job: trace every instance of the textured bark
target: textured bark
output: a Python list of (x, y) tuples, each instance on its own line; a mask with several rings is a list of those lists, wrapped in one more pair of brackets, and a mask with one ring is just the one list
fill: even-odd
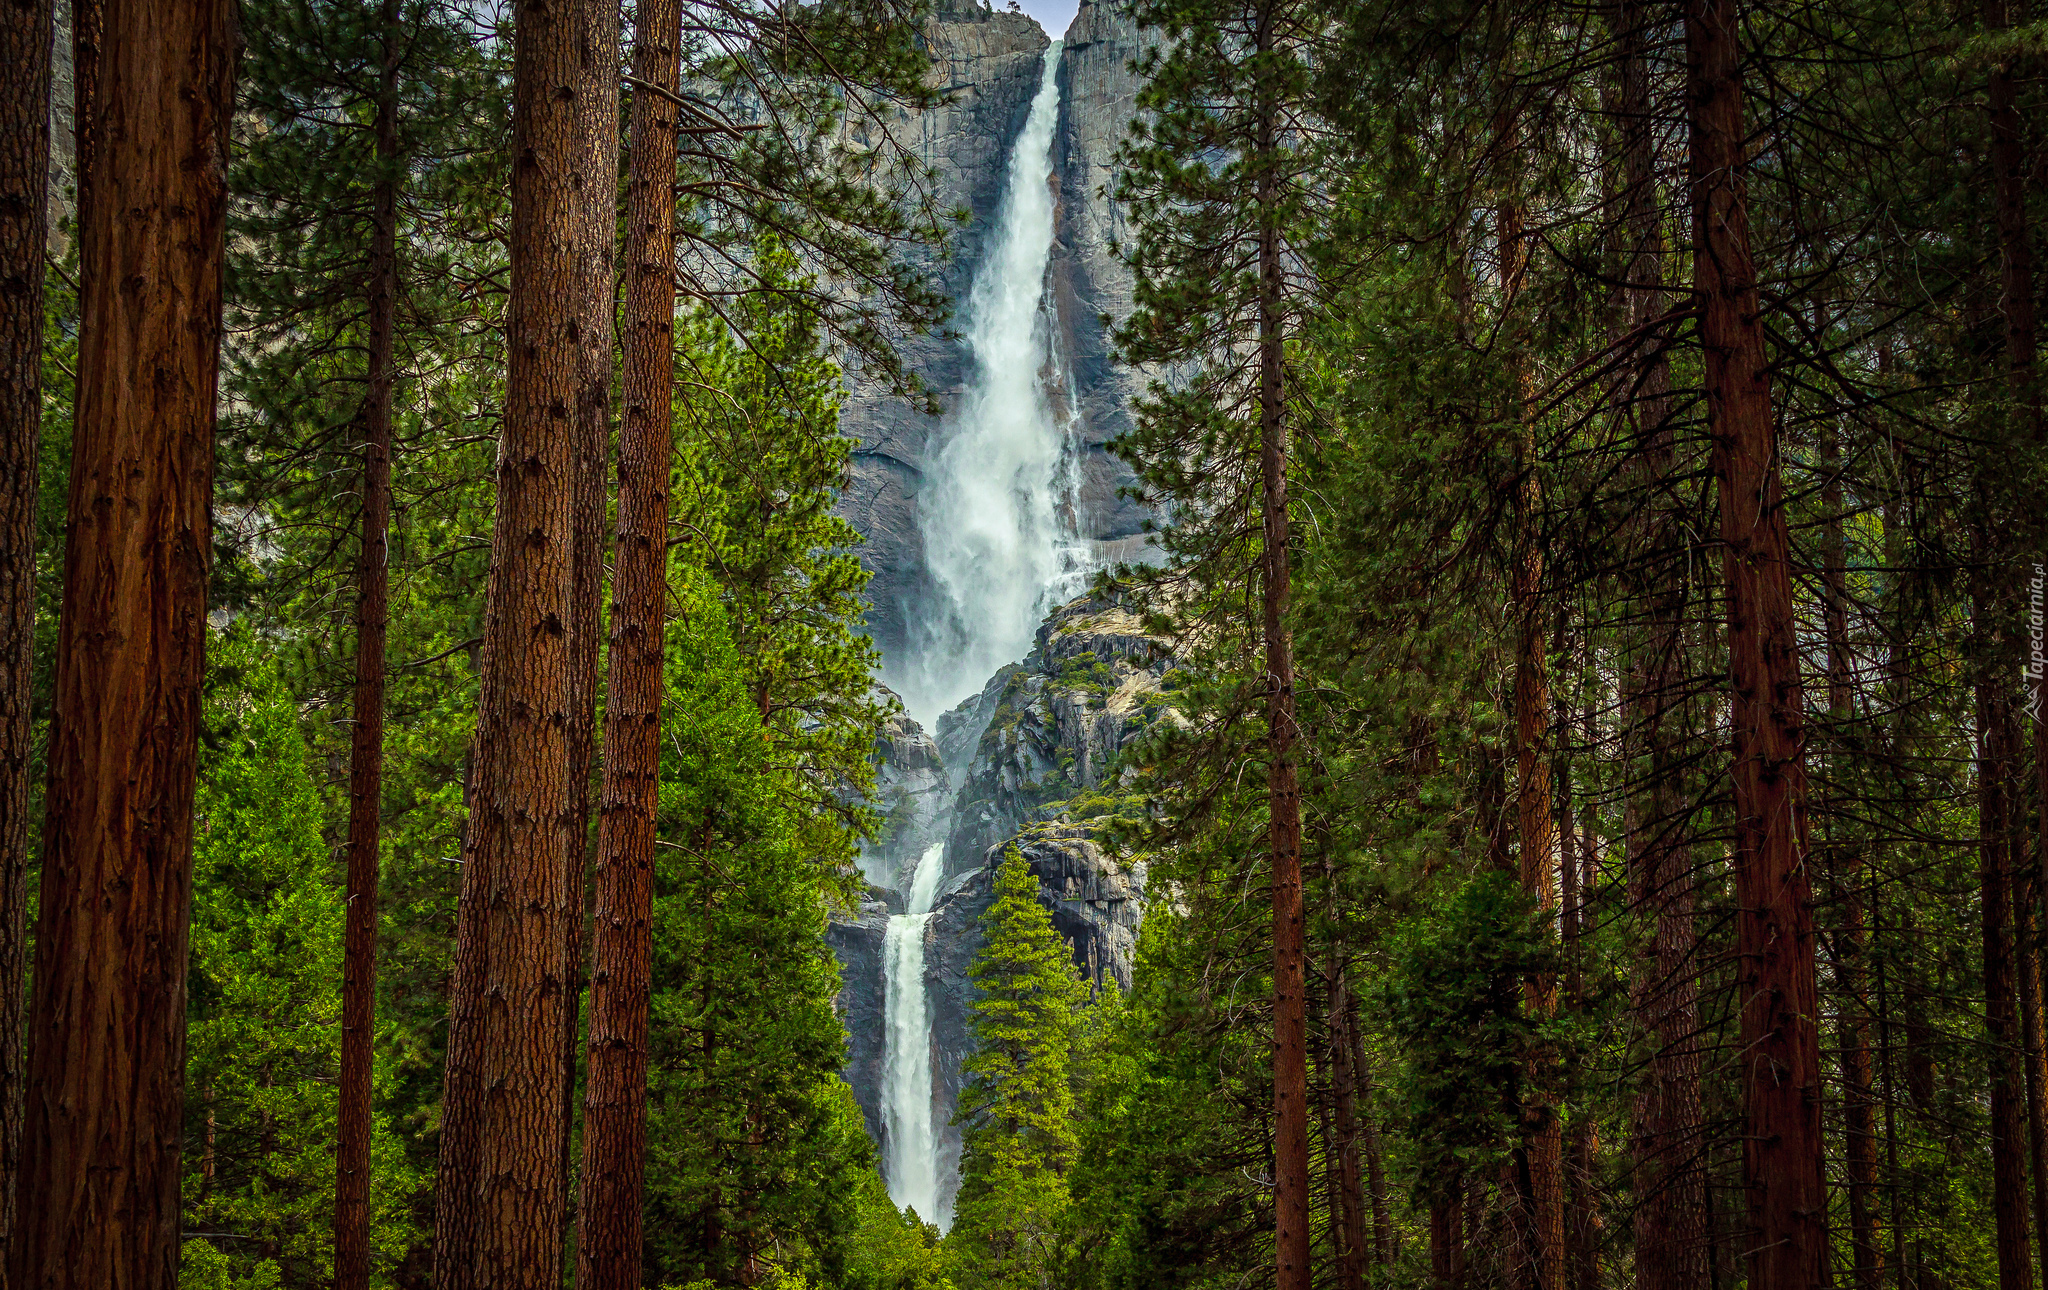
[[(577, 1285), (583, 1290), (634, 1290), (642, 1284), (642, 1221), (646, 1135), (651, 923), (660, 747), (670, 465), (673, 429), (676, 106), (658, 92), (641, 91), (632, 99), (623, 403), (601, 811), (598, 829), (588, 1054), (577, 1237)], [(642, 0), (636, 23), (635, 78), (672, 94), (679, 88), (680, 1)]]
[(370, 1192), (381, 809), (388, 614), (388, 540), (391, 502), (391, 453), (395, 347), (397, 190), (397, 81), (404, 45), (398, 0), (384, 0), (381, 9), (382, 60), (374, 124), (379, 172), (373, 194), (368, 309), (367, 389), (360, 417), (364, 443), (357, 586), (355, 679), (352, 709), (341, 1047), (338, 1095), (335, 1219), (335, 1273), (337, 1290), (368, 1290), (370, 1271)]
[[(1562, 921), (1568, 967), (1564, 987), (1566, 999), (1575, 1012), (1585, 1007), (1584, 950), (1578, 945), (1586, 925), (1586, 908), (1594, 882), (1593, 869), (1597, 848), (1590, 806), (1583, 831), (1573, 828), (1573, 790), (1570, 758), (1561, 751), (1558, 757), (1556, 815), (1559, 824)], [(1565, 1172), (1570, 1194), (1566, 1231), (1566, 1260), (1571, 1290), (1598, 1290), (1603, 1227), (1596, 1170), (1599, 1147), (1597, 1124), (1589, 1115), (1574, 1120), (1565, 1142)], [(1557, 709), (1559, 730), (1568, 730), (1572, 714), (1562, 702)], [(1592, 745), (1593, 716), (1589, 705), (1584, 724), (1587, 746)], [(1564, 653), (1564, 634), (1559, 630), (1558, 653)]]
[[(578, 286), (583, 293), (579, 388), (576, 405), (576, 477), (573, 506), (573, 587), (569, 635), (572, 663), (569, 741), (570, 842), (567, 883), (569, 912), (564, 931), (569, 976), (563, 1013), (564, 1105), (573, 1107), (579, 1035), (577, 1017), (584, 967), (590, 803), (592, 780), (604, 558), (605, 487), (611, 434), (610, 397), (613, 362), (618, 169), (620, 9), (617, 0), (584, 0), (585, 19), (578, 48), (581, 72), (577, 95), (577, 146), (579, 150), (577, 236), (582, 265)], [(570, 1181), (571, 1115), (562, 1120), (561, 1159), (565, 1190)]]
[[(1528, 415), (1530, 396), (1526, 358), (1514, 359), (1517, 407), (1515, 537), (1509, 602), (1516, 632), (1514, 676), (1517, 870), (1522, 889), (1537, 909), (1553, 914), (1558, 907), (1552, 786), (1547, 608), (1543, 600), (1544, 563), (1539, 527), (1542, 493), (1534, 426)], [(1531, 1059), (1521, 1111), (1520, 1180), (1526, 1212), (1519, 1224), (1527, 1248), (1517, 1256), (1525, 1284), (1545, 1290), (1562, 1290), (1567, 1272), (1562, 1127), (1550, 1086), (1553, 1056)], [(1527, 266), (1528, 251), (1519, 208), (1511, 201), (1502, 205), (1498, 217), (1504, 307), (1512, 308)], [(1534, 1018), (1554, 1017), (1559, 1001), (1557, 976), (1546, 972), (1523, 982), (1524, 1009)]]
[(2004, 637), (1994, 629), (1985, 633), (1987, 658), (1978, 685), (1977, 713), (1979, 730), (1978, 779), (1983, 987), (1985, 993), (1995, 1237), (2000, 1290), (2027, 1290), (2033, 1283), (2026, 1195), (2023, 1052), (2015, 998), (2012, 892), (2014, 837), (2010, 828), (2019, 739), (2011, 704), (1989, 659), (1997, 656)]
[(451, 994), (435, 1236), (435, 1282), (439, 1290), (557, 1290), (561, 1279), (565, 1185), (562, 1166), (567, 925), (576, 917), (568, 888), (569, 852), (582, 833), (571, 813), (569, 725), (575, 696), (573, 647), (574, 537), (584, 307), (578, 238), (584, 157), (578, 145), (579, 46), (590, 0), (566, 5), (520, 0), (515, 17), (509, 365), (486, 608), (480, 702)]
[[(1256, 108), (1258, 243), (1258, 352), (1262, 542), (1262, 633), (1265, 652), (1274, 1001), (1273, 1087), (1277, 1290), (1308, 1290), (1312, 1280), (1307, 1086), (1304, 915), (1301, 864), (1301, 827), (1295, 744), (1297, 739), (1292, 641), (1288, 618), (1291, 583), (1289, 507), (1286, 472), (1287, 439), (1283, 385), (1282, 267), (1278, 224), (1282, 182), (1273, 159), (1278, 142), (1277, 108), (1264, 100)], [(1262, 7), (1254, 39), (1262, 58), (1276, 48), (1275, 14)]]
[(2025, 1085), (2025, 1106), (2029, 1167), (2033, 1181), (2031, 1218), (2036, 1264), (2048, 1279), (2048, 1066), (2044, 1064), (2039, 898), (2035, 884), (2025, 878), (2023, 793), (2017, 791), (2011, 836), (2015, 839), (2011, 862), (2016, 920), (2014, 936)]
[(1806, 826), (1805, 736), (1796, 626), (1771, 398), (1747, 216), (1737, 0), (1686, 0), (1685, 11), (1695, 276), (1726, 585), (1730, 675), (1740, 1073), (1746, 1120), (1743, 1157), (1748, 1229), (1743, 1243), (1753, 1290), (1801, 1290), (1826, 1284), (1828, 1273), (1817, 992)]
[(1434, 1203), (1429, 1212), (1429, 1228), (1432, 1280), (1437, 1290), (1449, 1290), (1462, 1284), (1464, 1277), (1464, 1251), (1462, 1239), (1461, 1204), (1454, 1189), (1453, 1198)]
[[(1368, 1259), (1357, 1116), (1357, 1072), (1352, 1039), (1348, 1032), (1352, 1019), (1348, 982), (1338, 954), (1332, 953), (1324, 975), (1329, 1006), (1329, 1067), (1332, 1073), (1332, 1100), (1335, 1117), (1335, 1141), (1336, 1169), (1332, 1170), (1334, 1193), (1331, 1210), (1340, 1286), (1347, 1290), (1358, 1290), (1363, 1284), (1363, 1269)], [(1333, 869), (1326, 864), (1326, 876)]]
[(1633, 351), (1620, 401), (1641, 482), (1639, 575), (1632, 593), (1642, 605), (1642, 628), (1622, 672), (1623, 702), (1640, 779), (1624, 810), (1625, 883), (1629, 907), (1648, 934), (1638, 936), (1629, 988), (1634, 1023), (1651, 1051), (1632, 1105), (1629, 1149), (1636, 1202), (1633, 1221), (1637, 1278), (1644, 1290), (1699, 1290), (1709, 1281), (1707, 1231), (1694, 885), (1681, 742), (1686, 738), (1678, 698), (1685, 682), (1686, 536), (1673, 480), (1675, 452), (1668, 367), (1654, 323), (1666, 312), (1665, 259), (1643, 30), (1652, 17), (1637, 0), (1621, 0), (1615, 18), (1621, 53), (1619, 106), (1626, 234), (1624, 325)]
[[(2013, 66), (2008, 59), (1992, 64), (1986, 84), (1991, 134), (1990, 161), (1993, 174), (1993, 200), (2001, 263), (1999, 309), (2004, 322), (2005, 370), (2014, 414), (2014, 442), (2036, 448), (2045, 441), (2041, 392), (2035, 382), (2037, 336), (2032, 253), (2026, 207), (2027, 161), (2023, 123), (2017, 110)], [(2032, 690), (2028, 705), (2035, 749), (2036, 789), (2036, 878), (2020, 919), (2023, 1020), (2027, 1053), (2029, 1142), (2033, 1173), (2034, 1249), (2044, 1285), (2048, 1285), (2048, 1104), (2048, 1052), (2044, 1052), (2038, 930), (2042, 897), (2048, 896), (2048, 657), (2036, 627), (2025, 644)], [(2010, 28), (2018, 0), (1990, 0), (1985, 13), (1986, 25), (1996, 30)], [(2029, 571), (2029, 595), (2041, 594), (2043, 577), (2039, 566)], [(2040, 531), (2039, 499), (2033, 499), (2034, 512), (2024, 519), (2027, 531)], [(2015, 851), (2014, 869), (2023, 862)]]
[[(1380, 1141), (1374, 1119), (1369, 1109), (1360, 1116), (1364, 1161), (1373, 1217), (1373, 1262), (1383, 1268), (1395, 1263), (1397, 1255), (1391, 1211), (1391, 1200)], [(1359, 1100), (1369, 1104), (1373, 1087), (1372, 1069), (1364, 1056), (1355, 993), (1347, 992), (1346, 1035), (1351, 1066), (1355, 1074)]]
[(99, 141), (80, 236), (80, 344), (60, 633), (19, 1185), (23, 1197), (10, 1252), (14, 1286), (116, 1290), (176, 1284), (192, 813), (206, 625), (214, 425), (220, 335), (226, 144), (233, 78), (233, 7), (223, 0), (115, 0), (105, 6), (94, 93), (80, 132)]
[[(1855, 839), (1831, 845), (1830, 865), (1843, 913), (1843, 926), (1837, 945), (1839, 1044), (1841, 1052), (1844, 1172), (1848, 1190), (1852, 1273), (1859, 1290), (1875, 1290), (1883, 1276), (1882, 1247), (1876, 1228), (1876, 1161), (1868, 997), (1863, 974), (1868, 934), (1864, 903), (1864, 852)], [(1822, 428), (1820, 462), (1826, 474), (1822, 487), (1822, 602), (1830, 725), (1839, 733), (1852, 718), (1852, 682), (1847, 620), (1846, 548), (1841, 519), (1844, 509), (1839, 450), (1832, 429)], [(1836, 759), (1845, 762), (1851, 751), (1838, 733), (1834, 740)], [(1836, 767), (1837, 783), (1842, 783), (1843, 767)]]
[(0, 1285), (4, 1285), (4, 1253), (13, 1223), (24, 1078), (22, 993), (25, 973), (32, 731), (31, 695), (42, 346), (53, 24), (51, 0), (0, 0), (0, 66), (11, 70), (0, 86)]

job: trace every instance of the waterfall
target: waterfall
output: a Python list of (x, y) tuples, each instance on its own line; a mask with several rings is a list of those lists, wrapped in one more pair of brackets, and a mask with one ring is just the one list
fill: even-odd
[(931, 1035), (924, 980), (924, 950), (926, 934), (943, 869), (943, 842), (926, 849), (907, 873), (907, 913), (889, 917), (883, 946), (885, 1053), (882, 1106), (887, 1138), (887, 1186), (893, 1203), (915, 1210), (921, 1219), (946, 1225), (939, 1211), (939, 1181), (931, 1063)]
[(1051, 144), (1060, 109), (1057, 76), (1061, 43), (1055, 40), (1044, 55), (1040, 83), (1009, 161), (997, 220), (968, 295), (965, 332), (973, 358), (972, 374), (946, 441), (931, 461), (918, 509), (931, 595), (913, 616), (912, 660), (892, 680), (913, 716), (931, 729), (937, 715), (975, 693), (997, 669), (1028, 654), (1036, 628), (1049, 609), (1081, 592), (1088, 570), (1087, 550), (1077, 531), (1077, 419), (1050, 391), (1063, 384), (1045, 288), (1054, 228)]

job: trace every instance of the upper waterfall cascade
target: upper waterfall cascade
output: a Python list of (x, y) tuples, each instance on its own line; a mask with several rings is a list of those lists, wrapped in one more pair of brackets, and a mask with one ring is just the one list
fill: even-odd
[(1054, 40), (1044, 55), (1040, 83), (1008, 162), (1000, 211), (968, 295), (965, 332), (974, 366), (956, 415), (946, 424), (917, 508), (929, 590), (911, 627), (911, 651), (884, 670), (914, 718), (930, 729), (939, 714), (977, 692), (995, 670), (1024, 656), (1047, 610), (1081, 592), (1091, 561), (1077, 524), (1080, 443), (1046, 290), (1055, 214), (1052, 143), (1060, 112), (1058, 73), (1062, 43)]

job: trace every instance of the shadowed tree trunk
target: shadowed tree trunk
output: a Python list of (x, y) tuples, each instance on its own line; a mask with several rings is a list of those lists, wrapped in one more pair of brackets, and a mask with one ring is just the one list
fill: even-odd
[(680, 0), (642, 0), (636, 22), (629, 189), (623, 405), (601, 813), (599, 819), (581, 1194), (577, 1238), (577, 1285), (584, 1290), (636, 1290), (642, 1283), (642, 1222), (646, 1137), (651, 921), (660, 746), (670, 467), (673, 429), (676, 106), (669, 97), (679, 90)]
[(1701, 1290), (1709, 1279), (1698, 1021), (1695, 898), (1681, 743), (1685, 736), (1678, 697), (1685, 682), (1686, 539), (1673, 480), (1675, 451), (1665, 333), (1655, 325), (1666, 309), (1664, 247), (1644, 36), (1645, 6), (1622, 0), (1615, 17), (1621, 52), (1619, 105), (1626, 233), (1624, 318), (1633, 354), (1625, 373), (1621, 404), (1641, 483), (1639, 577), (1634, 593), (1643, 606), (1643, 626), (1622, 672), (1622, 702), (1643, 781), (1623, 812), (1627, 904), (1647, 934), (1638, 936), (1629, 988), (1631, 1012), (1651, 1051), (1632, 1106), (1630, 1153), (1636, 1202), (1633, 1219), (1637, 1278), (1644, 1290)]
[[(1537, 909), (1553, 915), (1558, 907), (1552, 784), (1547, 608), (1543, 601), (1544, 563), (1539, 530), (1542, 490), (1526, 358), (1517, 355), (1513, 362), (1517, 428), (1516, 449), (1515, 534), (1509, 590), (1515, 633), (1514, 707), (1515, 724), (1517, 871), (1522, 889)], [(1552, 1290), (1565, 1286), (1566, 1234), (1562, 1125), (1550, 1084), (1556, 1056), (1547, 1054), (1531, 1060), (1521, 1111), (1521, 1161), (1517, 1173), (1524, 1216), (1517, 1226), (1527, 1246), (1514, 1259), (1526, 1285)], [(1509, 199), (1497, 211), (1503, 310), (1512, 310), (1523, 283), (1529, 252), (1519, 205)], [(1556, 975), (1546, 972), (1523, 982), (1524, 1007), (1533, 1018), (1555, 1016), (1560, 996)]]
[(51, 0), (11, 0), (0, 4), (0, 66), (10, 70), (0, 88), (0, 1280), (4, 1280), (5, 1250), (13, 1224), (24, 1076), (22, 989), (25, 975), (31, 755), (33, 736), (31, 697), (43, 317), (53, 28)]
[(385, 0), (381, 8), (382, 62), (374, 125), (380, 173), (373, 194), (370, 272), (367, 392), (361, 418), (365, 439), (357, 597), (355, 678), (352, 713), (342, 1034), (338, 1098), (335, 1221), (336, 1290), (368, 1290), (370, 1271), (370, 1203), (375, 1004), (386, 659), (396, 282), (397, 170), (397, 79), (403, 47), (398, 0)]
[[(1337, 1252), (1339, 1283), (1346, 1290), (1361, 1290), (1367, 1257), (1363, 1190), (1358, 1146), (1357, 1079), (1353, 1042), (1348, 1032), (1353, 1015), (1341, 944), (1332, 946), (1324, 974), (1328, 1009), (1328, 1065), (1331, 1073), (1336, 1165), (1331, 1210), (1332, 1244)], [(1325, 880), (1334, 886), (1334, 866), (1325, 860)]]
[[(1273, 1071), (1277, 1290), (1308, 1290), (1312, 1280), (1306, 1047), (1305, 934), (1301, 863), (1300, 801), (1295, 760), (1296, 729), (1293, 650), (1288, 616), (1291, 582), (1286, 416), (1283, 388), (1283, 290), (1279, 224), (1282, 177), (1277, 171), (1278, 111), (1263, 85), (1255, 109), (1258, 228), (1258, 353), (1262, 535), (1262, 620), (1265, 666), (1273, 954), (1274, 1028)], [(1260, 7), (1254, 41), (1261, 58), (1277, 48), (1274, 5)]]
[[(2004, 322), (2005, 366), (2014, 420), (2014, 443), (2038, 448), (2044, 440), (2041, 393), (2035, 383), (2036, 333), (2032, 250), (2026, 208), (2027, 152), (2010, 57), (1993, 62), (1987, 80), (1987, 106), (1990, 120), (1994, 210), (2002, 266), (1998, 305)], [(2033, 690), (2026, 705), (2034, 739), (2036, 770), (2036, 876), (2020, 916), (2023, 1021), (2027, 1030), (2030, 1146), (2034, 1176), (2033, 1205), (2035, 1250), (2043, 1285), (2048, 1285), (2048, 1122), (2048, 1087), (2048, 1051), (2044, 1051), (2041, 1016), (2039, 931), (2044, 897), (2048, 897), (2048, 649), (2035, 628), (2025, 646)], [(1985, 12), (1986, 25), (1997, 31), (2012, 27), (2014, 0), (1990, 0)], [(2038, 565), (2027, 572), (2030, 597), (2043, 595), (2043, 573)], [(2037, 510), (2025, 520), (2033, 531), (2039, 531), (2039, 499), (2032, 499)], [(2011, 860), (2016, 873), (2024, 864), (2017, 848)], [(2014, 830), (2015, 848), (2024, 828)]]
[[(1573, 777), (1566, 736), (1557, 758), (1555, 809), (1560, 838), (1561, 912), (1567, 959), (1566, 997), (1575, 1013), (1587, 1006), (1582, 938), (1588, 921), (1587, 908), (1593, 897), (1598, 840), (1594, 830), (1594, 812), (1589, 802), (1581, 827), (1575, 829)], [(1599, 1143), (1597, 1123), (1590, 1115), (1575, 1118), (1564, 1145), (1569, 1198), (1566, 1237), (1566, 1260), (1571, 1290), (1598, 1290), (1603, 1229), (1601, 1191), (1596, 1182)], [(1584, 708), (1583, 737), (1586, 749), (1594, 746), (1595, 723), (1590, 698)], [(1573, 725), (1570, 705), (1560, 701), (1556, 710), (1557, 730), (1568, 733)], [(1568, 643), (1561, 624), (1557, 636), (1557, 653), (1563, 657)]]
[(114, 0), (103, 8), (90, 98), (81, 98), (82, 194), (79, 360), (59, 645), (19, 1183), (21, 1206), (10, 1251), (12, 1285), (86, 1290), (169, 1290), (176, 1283), (193, 791), (204, 664), (223, 247), (226, 145), (233, 82), (234, 12), (226, 0)]
[(1748, 223), (1737, 0), (1685, 0), (1685, 20), (1695, 276), (1713, 471), (1718, 487), (1727, 605), (1736, 885), (1740, 1075), (1746, 1120), (1743, 1155), (1748, 1231), (1743, 1237), (1751, 1286), (1781, 1290), (1821, 1286), (1827, 1281), (1827, 1206), (1823, 1159), (1817, 989), (1808, 867), (1804, 726), (1797, 636), (1768, 371)]
[[(1843, 1087), (1844, 1168), (1848, 1190), (1852, 1270), (1858, 1290), (1875, 1290), (1882, 1278), (1882, 1245), (1876, 1230), (1876, 1145), (1867, 993), (1863, 976), (1868, 937), (1864, 900), (1864, 851), (1858, 838), (1834, 846), (1830, 864), (1842, 904), (1843, 922), (1836, 967), (1841, 993), (1838, 1007)], [(1842, 522), (1844, 503), (1839, 450), (1832, 429), (1822, 428), (1820, 462), (1826, 474), (1822, 488), (1822, 616), (1826, 651), (1829, 721), (1838, 732), (1853, 718), (1851, 664), (1848, 649), (1846, 551)], [(1835, 741), (1836, 781), (1841, 784), (1850, 751), (1838, 733)]]
[(576, 910), (568, 886), (570, 850), (581, 843), (581, 825), (572, 816), (569, 726), (574, 705), (574, 514), (581, 461), (578, 439), (585, 309), (578, 223), (582, 216), (588, 157), (579, 145), (577, 95), (584, 71), (579, 53), (592, 0), (563, 4), (520, 0), (515, 21), (509, 364), (486, 609), (480, 698), (452, 985), (436, 1210), (435, 1282), (439, 1290), (558, 1290), (563, 1249), (566, 991), (571, 987), (566, 949)]
[(1996, 1246), (2000, 1290), (2026, 1290), (2033, 1285), (2026, 1193), (2024, 1056), (2016, 1011), (2012, 934), (2013, 812), (2010, 795), (2014, 787), (2019, 737), (2010, 701), (1999, 682), (1993, 659), (2002, 654), (2003, 633), (1987, 629), (1977, 703), (1979, 733), (1978, 788), (1980, 846), (1982, 970), (1988, 1042), (1989, 1116)]

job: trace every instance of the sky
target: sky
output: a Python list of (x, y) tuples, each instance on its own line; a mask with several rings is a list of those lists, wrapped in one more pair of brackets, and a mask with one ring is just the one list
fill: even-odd
[[(1024, 12), (1035, 18), (1052, 38), (1060, 40), (1076, 13), (1078, 0), (1017, 0)], [(1000, 10), (1008, 8), (1008, 0), (988, 0), (991, 7)]]

